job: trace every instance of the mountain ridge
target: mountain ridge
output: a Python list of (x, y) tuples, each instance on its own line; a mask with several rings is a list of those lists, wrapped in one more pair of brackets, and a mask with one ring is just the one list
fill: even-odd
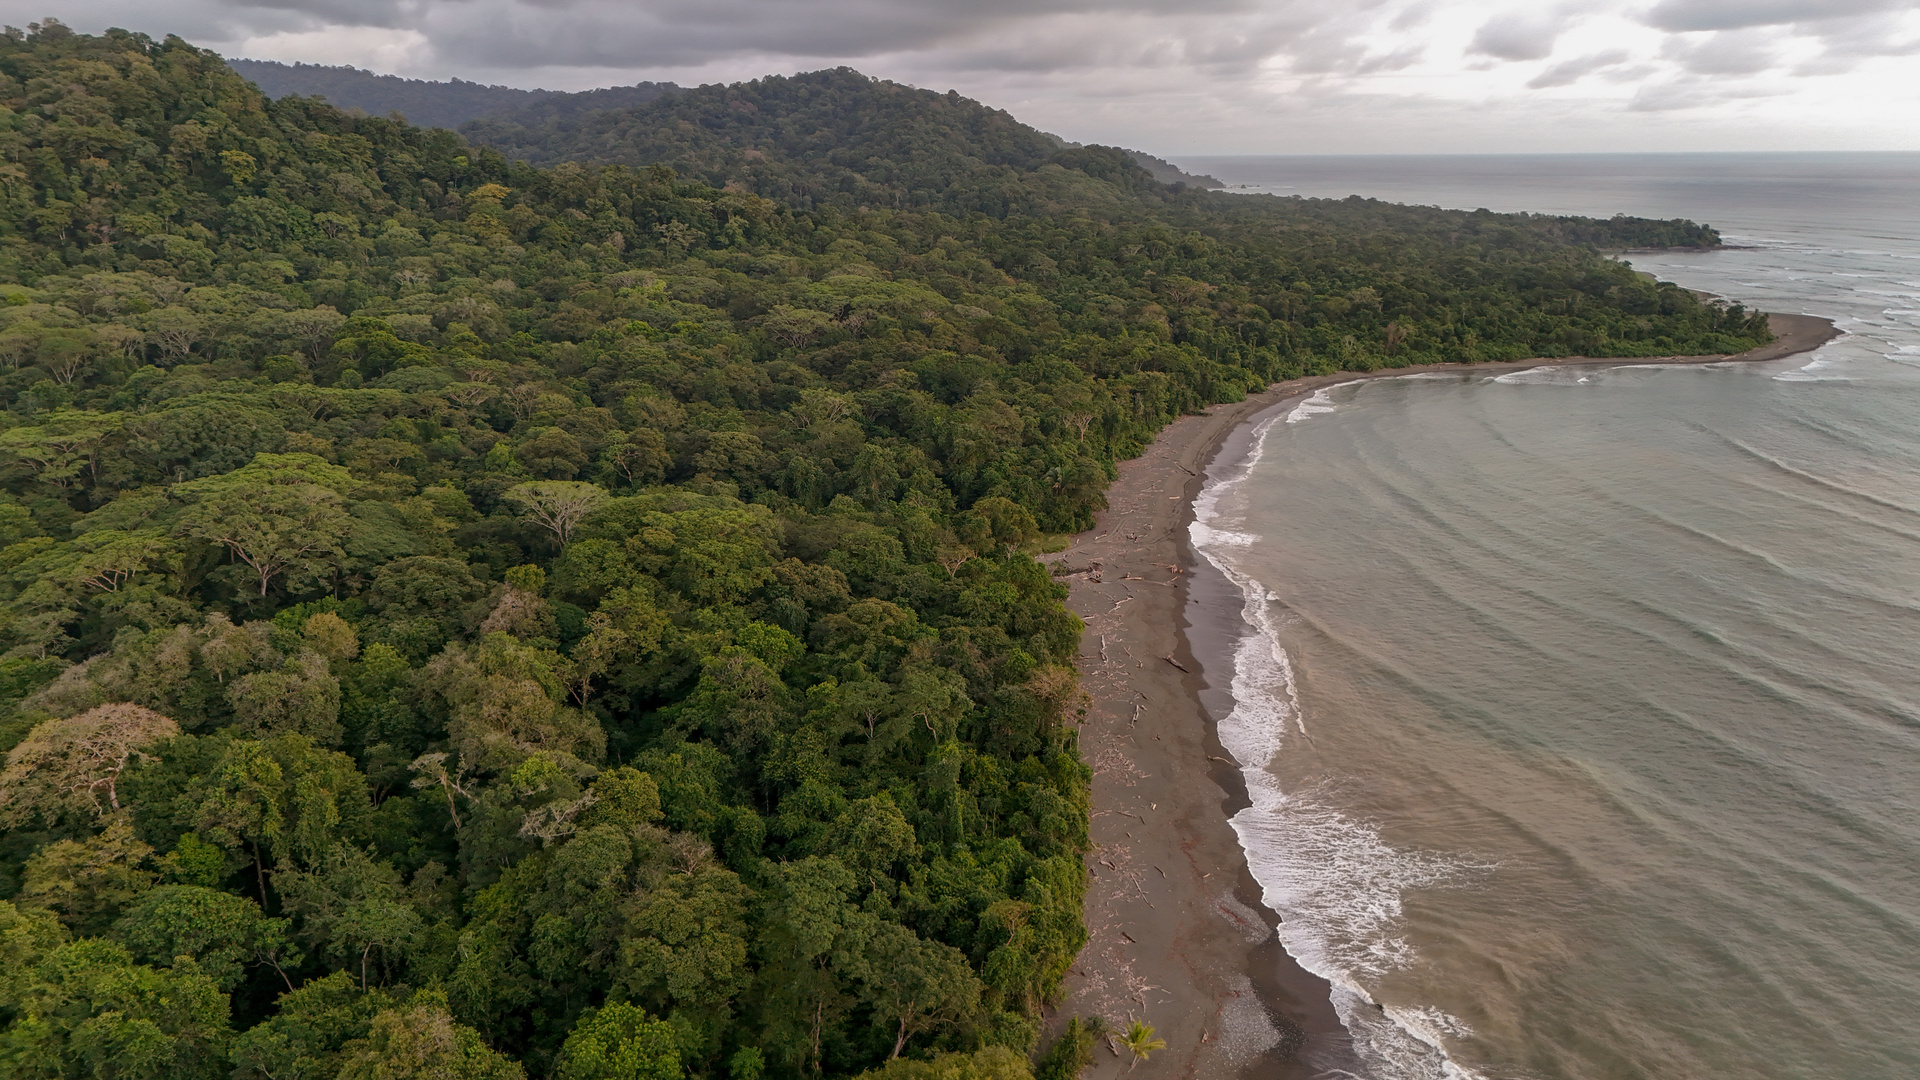
[[(531, 129), (579, 121), (584, 115), (632, 109), (673, 94), (707, 91), (712, 87), (685, 88), (670, 82), (649, 82), (575, 92), (488, 85), (455, 78), (445, 81), (419, 80), (352, 67), (229, 58), (227, 64), (273, 99), (288, 96), (324, 96), (334, 106), (380, 117), (395, 112), (422, 126), (465, 129), (478, 123), (495, 146), (516, 135), (521, 143), (533, 136)], [(1224, 187), (1216, 178), (1188, 173), (1160, 156), (1124, 147), (1123, 152), (1162, 184), (1214, 189)], [(1064, 150), (1085, 145), (1046, 132), (1038, 132)], [(791, 78), (804, 79), (821, 73), (805, 72)], [(872, 80), (881, 85), (900, 86), (885, 80)], [(712, 84), (737, 87), (745, 84)]]
[(455, 129), (479, 117), (550, 103), (563, 109), (555, 99), (572, 99), (575, 108), (607, 108), (629, 106), (680, 89), (676, 84), (648, 82), (576, 93), (485, 84), (454, 78), (444, 81), (420, 80), (343, 65), (327, 65), (229, 58), (226, 65), (261, 89), (269, 98), (321, 96), (341, 110), (356, 110), (375, 117), (397, 112), (419, 126)]

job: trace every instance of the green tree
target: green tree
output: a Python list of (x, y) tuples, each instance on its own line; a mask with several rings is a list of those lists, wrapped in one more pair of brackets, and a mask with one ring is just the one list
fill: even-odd
[(323, 745), (338, 745), (344, 733), (338, 719), (342, 694), (338, 679), (334, 677), (324, 656), (305, 650), (299, 656), (286, 660), (278, 669), (250, 673), (233, 680), (226, 693), (242, 730), (268, 735), (301, 734)]
[(927, 1061), (900, 1059), (890, 1060), (882, 1067), (859, 1074), (858, 1080), (1033, 1080), (1034, 1072), (1024, 1055), (1005, 1047), (989, 1047), (972, 1053), (952, 1053), (938, 1055)]
[(124, 419), (118, 415), (67, 409), (55, 411), (37, 425), (13, 427), (0, 432), (0, 453), (10, 454), (32, 469), (36, 480), (62, 488), (71, 487), (83, 478), (90, 480), (97, 476), (99, 454), (104, 443), (124, 427)]
[(405, 1005), (391, 993), (377, 989), (365, 992), (347, 972), (338, 972), (312, 980), (278, 998), (272, 1016), (235, 1037), (229, 1049), (236, 1080), (333, 1080), (340, 1073), (342, 1053), (352, 1042), (367, 1039), (374, 1017), (384, 1010)]
[(19, 981), (18, 995), (7, 1004), (16, 1016), (31, 1017), (31, 1022), (15, 1021), (0, 1039), (0, 1062), (9, 1076), (32, 1080), (62, 1080), (79, 1075), (131, 1080), (223, 1077), (227, 1071), (224, 1051), (230, 1037), (227, 996), (189, 960), (165, 971), (136, 964), (119, 944), (100, 940), (84, 940), (58, 946), (41, 955)]
[(575, 481), (550, 480), (525, 483), (514, 486), (505, 493), (505, 498), (521, 508), (527, 516), (552, 533), (558, 546), (565, 547), (578, 525), (607, 501), (607, 493), (596, 485)]
[(852, 966), (877, 1022), (893, 1026), (894, 1041), (889, 1058), (898, 1058), (914, 1035), (939, 1027), (966, 1024), (978, 1009), (982, 987), (962, 952), (951, 947), (919, 938), (910, 928), (880, 921), (872, 929)]
[(274, 455), (260, 454), (252, 464), (230, 473), (180, 485), (174, 491), (191, 502), (181, 519), (182, 533), (222, 546), (253, 571), (262, 598), (276, 578), (289, 575), (299, 584), (323, 579), (351, 524), (340, 489), (352, 483), (346, 471), (307, 454)]
[(1036, 1060), (1034, 1070), (1035, 1080), (1075, 1080), (1093, 1061), (1097, 1038), (1104, 1029), (1104, 1022), (1098, 1017), (1087, 1019), (1076, 1017), (1070, 1019), (1061, 1033)]
[(371, 1021), (367, 1037), (349, 1043), (343, 1050), (338, 1080), (524, 1080), (525, 1073), (520, 1064), (488, 1047), (477, 1031), (453, 1021), (440, 995), (421, 991), (407, 1006), (382, 1010)]
[(59, 840), (37, 851), (26, 861), (24, 886), (18, 898), (22, 903), (46, 908), (58, 914), (63, 923), (80, 933), (102, 933), (120, 910), (153, 885), (156, 874), (146, 866), (153, 849), (137, 837), (129, 816), (123, 813), (110, 818), (100, 833), (77, 840)]
[(209, 775), (197, 779), (185, 797), (193, 825), (207, 839), (230, 850), (249, 849), (256, 874), (256, 884), (263, 907), (267, 901), (266, 888), (267, 853), (283, 839), (286, 816), (283, 802), (285, 771), (266, 745), (251, 741), (231, 741)]
[(298, 919), (298, 936), (332, 961), (352, 965), (364, 990), (370, 987), (375, 970), (383, 974), (397, 969), (424, 929), (420, 914), (407, 901), (398, 872), (388, 863), (375, 859), (364, 850), (342, 844), (307, 870), (285, 870), (275, 878), (287, 911)]
[(626, 1003), (612, 1003), (582, 1018), (562, 1046), (555, 1075), (561, 1080), (678, 1080), (684, 1075), (673, 1026), (650, 1018), (645, 1012)]
[(597, 760), (604, 748), (606, 736), (592, 717), (561, 704), (571, 672), (569, 663), (556, 653), (514, 640), (506, 633), (492, 633), (474, 649), (449, 648), (427, 666), (418, 683), (445, 704), (447, 733), (452, 747), (469, 767), (492, 771), (507, 769), (529, 754), (543, 750), (563, 753), (585, 760)]
[(1132, 1062), (1129, 1067), (1130, 1072), (1139, 1062), (1147, 1060), (1152, 1052), (1165, 1048), (1167, 1044), (1164, 1039), (1155, 1038), (1155, 1029), (1142, 1021), (1134, 1020), (1117, 1037), (1119, 1044), (1131, 1054)]
[(113, 930), (135, 958), (146, 963), (166, 965), (183, 956), (193, 958), (199, 970), (224, 991), (233, 991), (251, 965), (262, 964), (273, 967), (292, 990), (292, 983), (283, 965), (298, 965), (300, 955), (289, 946), (286, 920), (267, 918), (252, 900), (198, 885), (162, 885), (148, 891), (126, 909)]
[(687, 872), (670, 874), (634, 905), (619, 947), (622, 983), (637, 999), (659, 1008), (715, 1011), (725, 1007), (746, 990), (752, 975), (748, 949), (754, 932), (746, 917), (754, 894), (731, 870), (705, 863)]

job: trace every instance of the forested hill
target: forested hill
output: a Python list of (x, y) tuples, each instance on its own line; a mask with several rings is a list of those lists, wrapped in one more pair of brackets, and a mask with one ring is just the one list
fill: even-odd
[(0, 1072), (9, 1077), (671, 1080), (1073, 1076), (1088, 1033), (1040, 1047), (1041, 1016), (1082, 943), (1089, 772), (1076, 751), (1078, 622), (1031, 551), (1041, 536), (1087, 526), (1115, 469), (1174, 417), (1292, 375), (1432, 361), (1741, 350), (1765, 336), (1764, 318), (1649, 281), (1533, 218), (1172, 191), (1111, 149), (1046, 150), (1009, 119), (950, 103), (952, 132), (876, 110), (834, 122), (868, 152), (979, 162), (998, 214), (774, 202), (725, 170), (526, 165), (440, 130), (259, 93), (210, 52), (121, 32), (81, 37), (52, 22), (0, 37), (0, 748)]
[(344, 66), (232, 59), (227, 64), (273, 99), (288, 96), (321, 96), (339, 108), (381, 117), (397, 111), (416, 125), (455, 128), (481, 117), (538, 108), (543, 117), (585, 110), (629, 107), (678, 90), (674, 83), (646, 83), (577, 93), (487, 85), (456, 79), (443, 82), (402, 78)]
[[(824, 206), (936, 207), (951, 212), (984, 212), (996, 215), (1031, 210), (1010, 187), (1013, 179), (1079, 147), (953, 91), (940, 93), (873, 78), (847, 67), (735, 84), (700, 86), (633, 107), (555, 114), (541, 106), (477, 120), (461, 128), (468, 138), (539, 166), (569, 162), (638, 166), (665, 164), (719, 187), (731, 183), (802, 209)], [(1191, 180), (1197, 186), (1220, 186), (1209, 178), (1188, 177), (1160, 158), (1122, 150), (1144, 179)]]
[[(272, 98), (321, 96), (337, 107), (378, 116), (398, 112), (417, 125), (456, 128), (484, 118), (491, 139), (511, 155), (550, 165), (562, 160), (601, 161), (629, 165), (668, 164), (685, 168), (693, 162), (678, 156), (686, 147), (681, 143), (641, 146), (622, 138), (618, 147), (603, 143), (596, 149), (561, 149), (559, 145), (581, 133), (622, 127), (630, 132), (634, 117), (587, 115), (628, 109), (680, 91), (673, 83), (646, 83), (578, 92), (518, 89), (453, 80), (442, 82), (408, 79), (347, 67), (232, 59), (227, 64)], [(1216, 179), (1188, 174), (1162, 158), (1129, 149), (1125, 153), (1162, 183), (1220, 188)], [(1051, 135), (1032, 131), (1051, 151), (1076, 146)], [(839, 75), (873, 83), (856, 73), (837, 72), (798, 77), (808, 82)], [(639, 123), (682, 123), (684, 117), (655, 114)], [(707, 93), (725, 92), (724, 86), (707, 89)]]

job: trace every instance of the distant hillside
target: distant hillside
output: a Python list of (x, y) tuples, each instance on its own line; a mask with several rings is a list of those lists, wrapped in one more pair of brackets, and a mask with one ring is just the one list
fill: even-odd
[[(819, 205), (941, 208), (949, 212), (984, 212), (998, 216), (1031, 209), (1032, 189), (1019, 183), (1020, 175), (1053, 162), (1068, 165), (1091, 151), (1015, 120), (1011, 115), (950, 91), (944, 94), (878, 79), (844, 68), (687, 89), (633, 107), (557, 114), (543, 102), (523, 110), (477, 120), (460, 129), (474, 142), (491, 145), (510, 157), (545, 166), (568, 162), (643, 165), (664, 164), (716, 186), (735, 184), (803, 210)], [(1123, 168), (1125, 185), (1158, 186), (1147, 168)]]
[(1224, 189), (1224, 183), (1209, 175), (1188, 173), (1169, 161), (1142, 151), (1122, 148), (1124, 152), (1138, 165), (1150, 173), (1157, 181), (1166, 184), (1182, 183), (1189, 187), (1208, 189)]
[[(352, 67), (231, 59), (227, 64), (272, 98), (321, 96), (335, 106), (381, 117), (397, 111), (415, 125), (459, 128), (483, 120), (467, 134), (510, 155), (539, 163), (562, 161), (614, 161), (627, 164), (682, 163), (687, 140), (675, 138), (669, 146), (654, 138), (635, 139), (635, 129), (657, 122), (677, 122), (704, 110), (710, 100), (632, 117), (624, 113), (682, 89), (673, 83), (652, 83), (574, 92), (486, 85), (455, 79), (444, 83), (383, 75)], [(996, 112), (970, 100), (904, 87), (843, 70), (794, 77), (810, 96), (803, 122), (819, 119), (824, 94), (841, 101), (849, 90), (860, 93), (904, 91), (925, 120), (939, 127), (948, 119), (933, 103), (954, 104), (989, 114)], [(1008, 155), (990, 152), (980, 159), (995, 164), (1031, 164), (1082, 145), (1018, 124), (1029, 151)], [(1224, 187), (1216, 178), (1189, 174), (1162, 158), (1127, 148), (1123, 152), (1160, 183), (1211, 189)], [(752, 122), (715, 126), (708, 117), (698, 122), (716, 136), (698, 149), (711, 163), (720, 142), (739, 142)], [(737, 94), (723, 86), (700, 89), (707, 99)], [(860, 137), (828, 122), (822, 130)], [(767, 88), (776, 98), (786, 79)]]
[(337, 107), (383, 116), (398, 111), (415, 125), (454, 128), (480, 117), (531, 109), (542, 115), (561, 115), (572, 111), (626, 107), (640, 104), (679, 89), (673, 83), (652, 83), (575, 93), (480, 84), (457, 79), (446, 82), (428, 81), (378, 74), (349, 66), (332, 66), (230, 58), (228, 65), (272, 98), (291, 96), (321, 96)]

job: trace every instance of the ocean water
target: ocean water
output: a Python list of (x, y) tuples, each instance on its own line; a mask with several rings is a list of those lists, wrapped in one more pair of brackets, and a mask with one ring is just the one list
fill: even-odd
[(1718, 225), (1738, 250), (1632, 257), (1638, 267), (1766, 309), (1828, 315), (1849, 333), (1815, 353), (1764, 364), (1550, 368), (1500, 374), (1422, 375), (1343, 385), (1266, 418), (1247, 459), (1217, 463), (1196, 511), (1195, 548), (1242, 588), (1245, 628), (1231, 657), (1201, 657), (1211, 680), (1231, 672), (1232, 709), (1219, 718), (1222, 741), (1242, 765), (1254, 804), (1233, 819), (1289, 952), (1326, 978), (1374, 1078), (1909, 1078), (1920, 1074), (1920, 454), (1920, 154), (1393, 159), (1223, 159), (1182, 161), (1230, 183), (1455, 206), (1690, 217)]

